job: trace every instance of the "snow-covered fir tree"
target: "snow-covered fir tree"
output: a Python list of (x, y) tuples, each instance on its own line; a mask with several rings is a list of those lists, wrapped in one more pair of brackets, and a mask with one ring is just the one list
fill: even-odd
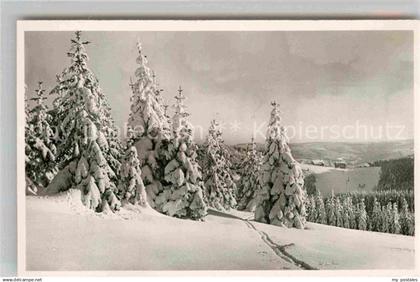
[(154, 208), (156, 208), (155, 200), (158, 194), (163, 192), (163, 187), (162, 183), (164, 176), (164, 168), (166, 164), (164, 159), (161, 155), (162, 147), (167, 146), (171, 136), (171, 131), (160, 92), (162, 91), (157, 85), (155, 75), (149, 67), (147, 58), (144, 54), (140, 42), (137, 43), (138, 56), (136, 61), (138, 65), (135, 74), (136, 79), (130, 83), (132, 91), (131, 102), (131, 108), (128, 121), (128, 126), (134, 133), (132, 138), (140, 159), (142, 174), (142, 178), (146, 188), (147, 197), (150, 205)]
[(345, 199), (343, 201), (343, 227), (352, 229), (357, 228), (356, 225), (355, 211), (351, 197), (345, 197)]
[(165, 172), (164, 181), (169, 185), (164, 186), (163, 192), (158, 195), (155, 200), (156, 209), (168, 215), (182, 218), (201, 219), (206, 215), (207, 211), (203, 196), (204, 185), (202, 179), (201, 169), (196, 161), (197, 153), (197, 147), (193, 140), (193, 132), (192, 127), (188, 120), (189, 115), (186, 111), (186, 107), (184, 103), (185, 97), (180, 86), (177, 97), (176, 95), (175, 113), (172, 120), (173, 132), (171, 140), (167, 147), (166, 159), (168, 163), (165, 168)]
[(98, 80), (87, 65), (88, 57), (85, 46), (90, 42), (81, 40), (81, 32), (77, 31), (71, 42), (71, 49), (67, 54), (71, 61), (71, 65), (62, 72), (59, 84), (55, 89), (60, 89), (61, 93), (60, 106), (63, 110), (57, 113), (56, 119), (60, 120), (58, 147), (59, 160), (62, 167), (48, 187), (48, 194), (74, 188), (82, 191), (82, 201), (88, 207), (97, 211), (118, 210), (121, 204), (116, 196), (117, 189), (115, 183), (116, 175), (107, 158), (113, 158), (110, 148), (111, 137), (107, 134), (110, 123), (109, 109), (105, 108), (106, 99), (99, 87)]
[(306, 207), (307, 213), (307, 221), (312, 222), (317, 222), (317, 213), (318, 215), (315, 198), (313, 196), (309, 196), (307, 199), (307, 209)]
[(101, 144), (103, 144), (104, 148), (105, 156), (111, 168), (118, 174), (121, 165), (120, 160), (123, 151), (123, 147), (120, 141), (120, 133), (116, 125), (114, 120), (111, 115), (111, 108), (107, 101), (104, 97), (101, 90), (99, 92), (100, 102), (102, 103), (102, 107), (99, 108), (103, 111), (101, 114), (105, 118), (101, 120), (102, 124), (101, 123), (102, 133), (103, 134), (99, 134)]
[(324, 202), (322, 198), (321, 193), (318, 191), (317, 191), (315, 203), (316, 205), (316, 213), (317, 211), (316, 218), (316, 222), (322, 224), (327, 224), (326, 212), (325, 209)]
[(56, 173), (57, 169), (55, 161), (56, 157), (56, 147), (54, 144), (54, 132), (51, 125), (50, 125), (52, 118), (48, 113), (48, 109), (45, 104), (46, 96), (45, 90), (42, 86), (42, 82), (39, 82), (35, 96), (29, 99), (35, 102), (35, 106), (30, 110), (26, 106), (26, 115), (25, 138), (26, 144), (25, 148), (26, 162), (25, 166), (26, 174), (36, 186), (46, 187), (50, 182)]
[(339, 227), (343, 227), (343, 208), (339, 197), (335, 197), (335, 202), (334, 206), (335, 212), (334, 211), (336, 218), (336, 222), (335, 226)]
[(288, 139), (286, 134), (286, 130), (281, 124), (281, 120), (278, 103), (274, 102), (272, 104), (273, 108), (271, 112), (266, 139), (264, 156), (261, 169), (261, 182), (262, 188), (259, 190), (255, 215), (255, 220), (260, 222), (289, 227), (304, 228), (306, 212), (305, 209), (305, 194), (303, 189), (304, 181), (303, 174), (299, 164), (293, 157), (290, 149), (288, 145)]
[[(25, 97), (25, 104), (24, 110), (25, 114), (25, 125), (24, 129), (25, 133), (25, 170), (26, 178), (29, 178), (30, 182), (33, 183), (32, 180), (35, 176), (33, 171), (29, 168), (30, 164), (30, 156), (32, 149), (32, 148), (29, 143), (32, 138), (33, 135), (34, 137), (34, 127), (30, 123), (32, 117), (31, 116), (31, 108), (29, 104), (29, 99)], [(27, 95), (27, 88), (25, 85), (25, 96)]]
[(401, 229), (400, 223), (399, 220), (399, 216), (398, 207), (397, 203), (393, 203), (392, 208), (392, 219), (390, 229), (390, 233), (397, 234), (399, 234)]
[(351, 197), (347, 197), (348, 204), (347, 204), (349, 208), (348, 209), (349, 216), (350, 228), (353, 229), (357, 229), (356, 214), (356, 209), (354, 205)]
[[(68, 114), (68, 109), (76, 104), (76, 96), (71, 94), (76, 86), (85, 88), (84, 98), (86, 103), (85, 107), (91, 111), (94, 111), (99, 117), (95, 123), (98, 130), (97, 134), (98, 136), (97, 141), (108, 164), (116, 174), (119, 170), (122, 147), (119, 138), (119, 132), (111, 115), (111, 110), (108, 101), (99, 84), (99, 81), (93, 72), (88, 67), (87, 63), (89, 58), (86, 51), (86, 47), (90, 42), (81, 40), (81, 32), (77, 31), (74, 39), (71, 39), (71, 47), (67, 55), (71, 60), (71, 64), (60, 74), (56, 75), (57, 84), (49, 94), (56, 95), (53, 103), (54, 107), (50, 112), (53, 117), (53, 123), (58, 129), (55, 136), (56, 142), (60, 144), (57, 157), (60, 168), (63, 168), (73, 157), (73, 147), (72, 140), (68, 140), (68, 132), (65, 127), (74, 123), (72, 120), (66, 120), (66, 125), (62, 125), (65, 118), (71, 118)], [(117, 181), (113, 177), (112, 181)], [(81, 81), (77, 82), (80, 77)]]
[(344, 197), (342, 208), (342, 219), (343, 227), (346, 228), (351, 228), (350, 217), (350, 211), (352, 208), (348, 199), (350, 199), (350, 197), (346, 197), (345, 199)]
[(381, 207), (380, 203), (378, 202), (376, 197), (375, 197), (373, 202), (373, 206), (371, 220), (371, 230), (374, 231), (380, 231), (381, 229)]
[(368, 221), (364, 199), (361, 199), (360, 203), (358, 204), (357, 213), (357, 228), (360, 230), (367, 230), (367, 223)]
[(261, 161), (262, 158), (260, 153), (256, 149), (256, 145), (253, 137), (251, 143), (251, 147), (247, 146), (246, 156), (239, 169), (241, 177), (238, 187), (237, 195), (238, 209), (240, 210), (255, 211), (256, 202), (255, 203), (258, 190), (261, 188), (259, 175), (260, 171)]
[(412, 215), (410, 214), (407, 202), (404, 197), (402, 200), (400, 216), (400, 228), (401, 234), (408, 235), (414, 235), (414, 219)]
[[(52, 116), (51, 124), (55, 129), (55, 134), (54, 139), (56, 143), (62, 142), (63, 136), (59, 129), (61, 122), (60, 118), (62, 117), (64, 111), (64, 107), (63, 98), (66, 88), (66, 84), (63, 77), (65, 73), (61, 73), (56, 75), (56, 86), (51, 90), (50, 95), (54, 96), (52, 103), (52, 107), (48, 113)], [(57, 157), (57, 161), (60, 162), (60, 157)]]
[(393, 207), (392, 202), (388, 202), (388, 204), (386, 206), (386, 213), (387, 227), (385, 232), (390, 233), (392, 233), (393, 217)]
[[(35, 178), (34, 172), (29, 169), (30, 163), (31, 163), (30, 156), (32, 152), (32, 148), (29, 144), (31, 139), (34, 134), (34, 130), (33, 125), (30, 125), (31, 115), (29, 100), (26, 96), (27, 94), (27, 87), (25, 84), (25, 105), (24, 109), (25, 115), (25, 126), (24, 128), (25, 134), (25, 177), (26, 195), (37, 195), (38, 190), (37, 186), (33, 183), (32, 179)], [(28, 177), (30, 174), (32, 177)]]
[(119, 190), (121, 194), (122, 201), (122, 205), (129, 203), (135, 205), (139, 205), (143, 207), (148, 207), (147, 197), (141, 174), (140, 162), (138, 156), (137, 149), (133, 146), (131, 138), (131, 132), (129, 132), (127, 142), (125, 153), (121, 162), (120, 174), (119, 181)]
[(231, 165), (228, 158), (228, 153), (225, 147), (220, 126), (216, 120), (212, 120), (211, 123), (206, 141), (204, 145), (202, 160), (201, 160), (203, 171), (203, 176), (205, 184), (205, 200), (208, 206), (221, 210), (228, 210), (236, 207), (237, 204), (235, 196), (236, 192), (236, 185), (233, 179), (231, 169)]
[(332, 225), (335, 226), (336, 224), (335, 206), (335, 202), (334, 197), (328, 197), (326, 201), (325, 207), (327, 215), (327, 221), (328, 225)]
[(381, 209), (381, 215), (380, 224), (381, 222), (380, 232), (384, 232), (384, 233), (388, 232), (389, 226), (389, 219), (388, 215), (387, 206), (382, 206)]

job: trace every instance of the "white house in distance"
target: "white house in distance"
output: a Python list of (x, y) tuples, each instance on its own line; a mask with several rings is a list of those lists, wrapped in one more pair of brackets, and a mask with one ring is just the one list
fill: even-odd
[(324, 160), (312, 160), (311, 163), (313, 165), (321, 166), (325, 166), (325, 164)]

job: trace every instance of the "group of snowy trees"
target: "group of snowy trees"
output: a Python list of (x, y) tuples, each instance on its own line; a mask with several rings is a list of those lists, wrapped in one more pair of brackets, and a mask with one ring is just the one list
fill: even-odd
[(346, 198), (342, 201), (339, 197), (332, 196), (324, 200), (319, 192), (314, 196), (312, 195), (308, 197), (306, 204), (307, 208), (307, 221), (324, 224), (340, 227), (363, 230), (367, 230), (367, 216), (364, 202), (363, 200), (359, 203), (353, 203), (350, 197)]
[(385, 205), (381, 205), (374, 196), (373, 207), (370, 211), (366, 207), (364, 198), (359, 198), (356, 203), (355, 198), (348, 194), (333, 196), (323, 199), (319, 192), (314, 196), (309, 196), (306, 203), (307, 209), (307, 221), (312, 222), (353, 229), (374, 231), (407, 235), (414, 235), (414, 214), (410, 212), (406, 199), (402, 198), (402, 204), (400, 209), (397, 202), (389, 202)]
[(128, 143), (132, 146), (131, 150), (137, 150), (141, 166), (142, 176), (148, 201), (151, 207), (165, 214), (182, 218), (200, 219), (207, 214), (206, 199), (202, 173), (197, 161), (197, 147), (193, 140), (193, 130), (188, 118), (189, 114), (184, 103), (185, 97), (181, 88), (178, 90), (178, 94), (175, 98), (174, 113), (172, 119), (168, 116), (167, 106), (164, 102), (157, 82), (155, 73), (149, 68), (147, 58), (143, 53), (142, 46), (138, 43), (138, 56), (137, 61), (139, 65), (135, 73), (136, 81), (131, 83), (132, 90), (131, 105), (131, 110), (128, 121), (129, 139)]
[(227, 209), (234, 208), (255, 212), (255, 220), (266, 223), (289, 227), (304, 228), (306, 211), (305, 203), (306, 199), (306, 194), (303, 188), (303, 174), (298, 162), (293, 157), (289, 147), (285, 128), (281, 124), (281, 120), (278, 103), (273, 102), (266, 138), (265, 150), (263, 154), (257, 151), (254, 139), (246, 150), (246, 155), (237, 169), (241, 177), (236, 185), (231, 172), (232, 165), (229, 160), (229, 153), (223, 142), (222, 133), (217, 121), (212, 120), (208, 136), (201, 152), (200, 163), (203, 169), (205, 184), (206, 204), (217, 209)]
[[(57, 75), (57, 84), (50, 93), (55, 96), (52, 110), (48, 111), (41, 101), (45, 100), (44, 91), (39, 89), (36, 97), (38, 104), (30, 111), (38, 113), (28, 121), (25, 135), (27, 139), (31, 139), (31, 120), (37, 120), (36, 116), (46, 116), (38, 119), (47, 122), (48, 126), (43, 125), (43, 139), (38, 137), (32, 147), (31, 142), (27, 140), (27, 176), (35, 183), (40, 184), (36, 179), (49, 178), (41, 185), (47, 188), (48, 193), (52, 193), (74, 188), (81, 190), (83, 203), (90, 208), (103, 211), (119, 209), (120, 203), (116, 195), (117, 190), (115, 184), (120, 164), (119, 159), (120, 146), (108, 104), (97, 79), (87, 66), (88, 57), (85, 47), (90, 42), (81, 40), (81, 32), (76, 32), (75, 38), (71, 40), (71, 47), (67, 55), (70, 59), (70, 64), (61, 74)], [(41, 148), (43, 159), (39, 162), (50, 167), (55, 166), (53, 170), (49, 170), (50, 174), (28, 167), (31, 163), (32, 148)], [(33, 128), (40, 128), (39, 124)]]
[(25, 130), (25, 167), (29, 180), (37, 186), (44, 187), (49, 184), (49, 183), (54, 176), (57, 170), (55, 162), (57, 151), (54, 141), (54, 132), (51, 126), (52, 118), (45, 103), (46, 97), (45, 89), (42, 88), (42, 83), (40, 81), (34, 97), (28, 100), (36, 102), (32, 109), (29, 108), (29, 101), (26, 101), (25, 110), (26, 119)]
[(207, 213), (207, 206), (225, 211), (234, 208), (255, 210), (256, 220), (291, 227), (303, 228), (305, 221), (305, 194), (303, 190), (303, 174), (298, 164), (292, 157), (284, 127), (280, 123), (278, 105), (274, 102), (267, 134), (266, 149), (264, 156), (257, 152), (253, 141), (240, 168), (244, 176), (236, 186), (229, 153), (223, 140), (221, 128), (216, 120), (211, 121), (206, 140), (200, 151), (193, 140), (193, 131), (185, 103), (186, 98), (181, 88), (175, 97), (174, 114), (170, 117), (155, 75), (151, 68), (139, 42), (135, 81), (131, 80), (131, 106), (124, 140), (120, 140), (119, 132), (114, 123), (106, 96), (100, 88), (98, 79), (89, 68), (86, 47), (90, 42), (82, 40), (81, 32), (77, 31), (67, 54), (71, 64), (56, 76), (56, 84), (50, 92), (51, 108), (46, 105), (47, 96), (41, 82), (33, 98), (26, 102), (25, 146), (27, 186), (35, 194), (34, 187), (41, 187), (41, 194), (52, 194), (71, 189), (81, 190), (82, 201), (87, 207), (99, 212), (115, 212), (123, 205), (136, 205), (153, 208), (162, 213), (181, 218), (202, 219)]
[[(161, 212), (176, 217), (199, 219), (206, 215), (207, 206), (213, 204), (208, 201), (216, 192), (211, 192), (206, 197), (201, 169), (197, 162), (197, 146), (193, 141), (192, 130), (184, 104), (185, 97), (180, 89), (176, 98), (175, 113), (172, 119), (169, 117), (154, 73), (148, 66), (147, 59), (138, 43), (138, 67), (135, 73), (136, 81), (131, 83), (132, 90), (131, 109), (128, 122), (127, 137), (123, 146), (119, 140), (118, 132), (111, 116), (111, 109), (100, 87), (97, 79), (87, 66), (88, 56), (85, 48), (90, 42), (81, 40), (81, 32), (77, 31), (71, 42), (71, 48), (67, 54), (70, 59), (70, 64), (61, 74), (57, 75), (57, 84), (50, 93), (54, 96), (51, 110), (45, 105), (46, 95), (41, 82), (35, 96), (26, 102), (26, 110), (25, 142), (27, 185), (32, 193), (36, 193), (35, 187), (43, 187), (42, 193), (55, 193), (73, 188), (81, 190), (83, 204), (95, 210), (106, 212), (118, 210), (122, 204), (131, 204), (152, 207)], [(229, 175), (221, 173), (217, 184), (224, 185), (228, 182)], [(206, 181), (211, 183), (212, 174), (205, 174)], [(208, 154), (215, 154), (214, 148), (209, 148)], [(213, 190), (225, 189), (216, 185)], [(30, 101), (36, 101), (30, 110)], [(212, 128), (208, 139), (213, 138)]]
[(57, 84), (50, 93), (54, 98), (51, 109), (47, 108), (44, 102), (46, 95), (41, 83), (33, 99), (37, 104), (30, 110), (27, 102), (26, 113), (25, 141), (27, 185), (34, 194), (33, 186), (44, 187), (42, 193), (52, 194), (71, 189), (79, 189), (82, 193), (82, 202), (88, 207), (96, 211), (108, 212), (118, 210), (121, 205), (131, 204), (146, 207), (151, 206), (159, 211), (172, 216), (200, 219), (206, 214), (201, 171), (196, 161), (196, 146), (192, 140), (192, 130), (189, 124), (183, 103), (184, 97), (181, 91), (177, 97), (175, 113), (172, 122), (167, 114), (154, 73), (150, 70), (140, 44), (138, 44), (138, 67), (135, 73), (136, 81), (131, 83), (132, 90), (131, 107), (124, 147), (119, 139), (119, 134), (111, 115), (111, 109), (105, 96), (99, 86), (99, 81), (87, 66), (88, 56), (85, 48), (90, 42), (81, 40), (81, 32), (77, 31), (71, 42), (71, 47), (67, 55), (70, 59), (70, 64), (61, 74), (57, 75)]

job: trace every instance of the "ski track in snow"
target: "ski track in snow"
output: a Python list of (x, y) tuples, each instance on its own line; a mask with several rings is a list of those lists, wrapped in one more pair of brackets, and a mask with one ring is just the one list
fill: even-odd
[[(226, 212), (225, 214), (230, 216), (233, 219), (239, 220), (244, 222), (248, 228), (255, 232), (257, 232), (260, 237), (265, 244), (281, 259), (285, 261), (293, 264), (300, 269), (307, 270), (318, 270), (317, 268), (313, 267), (307, 263), (295, 257), (286, 251), (286, 248), (296, 245), (292, 243), (284, 245), (280, 245), (274, 242), (266, 232), (260, 230), (251, 222), (250, 217), (241, 216), (242, 212), (238, 215)], [(219, 211), (211, 210), (211, 213), (215, 214), (224, 213)]]
[(295, 257), (286, 251), (286, 247), (287, 248), (295, 245), (292, 243), (284, 245), (280, 245), (274, 242), (266, 232), (260, 230), (251, 222), (249, 217), (243, 217), (235, 215), (230, 215), (234, 218), (243, 221), (247, 227), (254, 231), (258, 233), (263, 242), (270, 248), (271, 248), (276, 255), (282, 259), (288, 262), (293, 264), (299, 268), (305, 270), (318, 270), (317, 268), (313, 267), (307, 263)]
[(296, 258), (287, 252), (286, 249), (287, 247), (294, 246), (294, 244), (292, 243), (284, 245), (279, 245), (274, 242), (268, 235), (268, 234), (262, 231), (257, 229), (248, 219), (242, 219), (246, 224), (248, 227), (256, 231), (260, 236), (264, 243), (268, 245), (275, 253), (278, 256), (282, 259), (294, 264), (295, 265), (300, 268), (306, 270), (319, 270), (302, 261)]

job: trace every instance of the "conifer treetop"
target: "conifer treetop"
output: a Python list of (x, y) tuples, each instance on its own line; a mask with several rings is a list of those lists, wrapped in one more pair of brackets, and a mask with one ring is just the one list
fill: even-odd
[(137, 44), (138, 56), (136, 61), (139, 66), (137, 68), (135, 72), (136, 81), (130, 80), (130, 86), (132, 91), (131, 102), (131, 109), (129, 117), (128, 124), (131, 127), (136, 128), (136, 138), (145, 135), (159, 133), (164, 133), (165, 137), (169, 128), (167, 116), (165, 114), (163, 106), (163, 100), (160, 93), (164, 90), (158, 88), (156, 76), (153, 71), (149, 67), (147, 57), (145, 56), (140, 42), (138, 40)]
[(213, 141), (211, 140), (217, 141), (221, 143), (223, 143), (222, 135), (222, 131), (218, 122), (215, 118), (211, 122), (209, 129), (209, 133), (207, 137), (207, 141)]
[(178, 94), (175, 96), (176, 102), (174, 106), (175, 110), (175, 113), (173, 117), (173, 126), (174, 134), (182, 138), (188, 138), (188, 139), (192, 138), (192, 130), (191, 126), (188, 121), (187, 118), (190, 114), (186, 112), (186, 107), (184, 103), (186, 99), (185, 95), (183, 94), (183, 90), (180, 85), (178, 90)]
[(284, 143), (288, 143), (288, 140), (286, 130), (281, 124), (281, 115), (280, 108), (279, 104), (275, 101), (271, 102), (272, 109), (266, 135), (266, 137), (269, 141), (272, 140), (280, 140), (286, 142)]
[(42, 88), (43, 82), (42, 81), (38, 82), (38, 89), (35, 90), (37, 96), (30, 98), (30, 100), (35, 101), (38, 105), (42, 105), (44, 100), (46, 100), (47, 99), (45, 93), (45, 89)]
[(257, 154), (257, 152), (255, 140), (253, 136), (251, 139), (251, 144), (250, 148), (248, 143), (247, 150), (247, 157), (250, 158), (255, 158), (255, 157)]
[(184, 94), (183, 93), (183, 89), (179, 85), (178, 93), (174, 98), (176, 99), (175, 110), (176, 114), (179, 114), (183, 116), (184, 117), (190, 115), (185, 111), (186, 107), (184, 101), (186, 98)]

